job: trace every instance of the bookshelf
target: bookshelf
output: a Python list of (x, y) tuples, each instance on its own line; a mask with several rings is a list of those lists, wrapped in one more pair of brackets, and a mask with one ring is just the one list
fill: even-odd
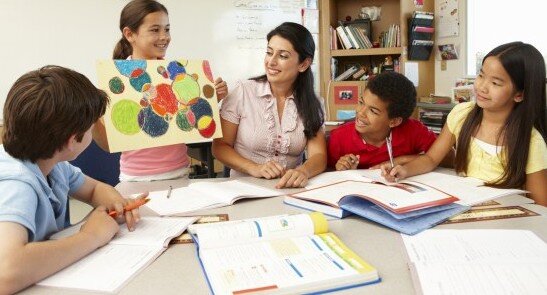
[[(342, 82), (332, 83), (331, 59), (335, 57), (338, 61), (337, 70), (339, 74), (349, 65), (357, 63), (368, 66), (381, 63), (388, 56), (400, 59), (399, 72), (404, 73), (404, 65), (407, 60), (408, 30), (408, 20), (415, 10), (434, 12), (434, 0), (424, 0), (424, 5), (419, 9), (414, 5), (414, 1), (404, 0), (319, 0), (320, 16), (320, 64), (325, 65), (320, 68), (320, 86), (321, 96), (325, 98), (329, 111), (327, 120), (337, 120), (333, 115), (338, 110), (355, 110), (355, 105), (346, 104), (342, 105), (334, 104), (332, 86)], [(391, 24), (398, 24), (400, 28), (401, 47), (361, 49), (345, 49), (331, 50), (331, 44), (329, 27), (337, 28), (339, 20), (345, 20), (348, 15), (353, 19), (357, 19), (360, 9), (365, 6), (381, 6), (381, 16), (380, 20), (372, 22), (372, 41), (378, 41), (380, 33), (389, 29)], [(434, 92), (434, 79), (435, 75), (434, 54), (431, 54), (428, 61), (408, 61), (418, 63), (419, 83), (417, 90), (418, 97), (427, 96)], [(417, 110), (413, 117), (418, 118)]]

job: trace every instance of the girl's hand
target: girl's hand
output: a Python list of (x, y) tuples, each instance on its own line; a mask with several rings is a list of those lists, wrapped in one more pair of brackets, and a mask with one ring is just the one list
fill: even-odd
[(107, 209), (103, 206), (99, 206), (90, 214), (87, 220), (80, 229), (80, 233), (81, 232), (92, 236), (94, 240), (98, 242), (98, 247), (102, 246), (108, 243), (114, 236), (118, 232), (119, 228), (118, 224), (112, 217), (108, 215)]
[(357, 169), (359, 162), (360, 156), (358, 155), (349, 154), (342, 156), (337, 162), (335, 166), (335, 167), (337, 171)]
[(217, 102), (218, 100), (219, 102), (226, 97), (228, 93), (228, 89), (227, 84), (226, 82), (222, 80), (223, 79), (219, 77), (214, 81), (217, 98)]
[(309, 174), (304, 167), (297, 167), (299, 168), (291, 169), (287, 170), (287, 171), (276, 185), (276, 188), (293, 188), (304, 187), (308, 182)]
[(285, 173), (285, 168), (281, 165), (278, 163), (274, 161), (269, 161), (263, 164), (255, 164), (248, 173), (255, 177), (260, 178), (262, 177), (268, 179), (278, 178), (279, 177)]
[(394, 166), (396, 167), (391, 168), (391, 164), (383, 164), (380, 169), (381, 169), (381, 174), (387, 181), (392, 182), (396, 182), (401, 179), (403, 179), (407, 177), (408, 173), (407, 169), (403, 166), (399, 165)]

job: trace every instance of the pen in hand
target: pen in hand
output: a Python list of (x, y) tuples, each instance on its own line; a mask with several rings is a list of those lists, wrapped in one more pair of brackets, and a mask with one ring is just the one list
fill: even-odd
[[(148, 198), (141, 198), (137, 199), (133, 202), (123, 207), (124, 211), (123, 213), (136, 209), (145, 204), (151, 199)], [(115, 218), (118, 216), (118, 212), (114, 210), (109, 210), (108, 215), (114, 218)]]
[[(390, 161), (390, 166), (391, 166), (390, 170), (393, 169), (395, 165), (394, 164), (393, 154), (392, 145), (392, 136), (391, 131), (388, 137), (386, 137), (386, 145)], [(398, 182), (398, 180), (399, 179), (395, 178), (395, 182)]]

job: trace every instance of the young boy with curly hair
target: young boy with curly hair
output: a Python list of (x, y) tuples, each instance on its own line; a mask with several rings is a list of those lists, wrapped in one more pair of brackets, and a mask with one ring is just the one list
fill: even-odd
[(420, 122), (409, 118), (416, 105), (416, 91), (414, 85), (404, 75), (394, 72), (384, 72), (368, 82), (363, 96), (358, 102), (355, 121), (343, 125), (331, 132), (328, 145), (328, 162), (329, 168), (339, 170), (379, 168), (382, 163), (389, 161), (389, 155), (386, 143), (386, 138), (391, 138), (393, 154), (395, 165), (406, 163), (415, 158), (418, 154), (426, 152), (435, 141), (436, 135)]

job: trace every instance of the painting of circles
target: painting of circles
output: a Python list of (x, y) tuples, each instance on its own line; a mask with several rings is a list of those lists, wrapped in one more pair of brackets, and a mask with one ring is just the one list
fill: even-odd
[(100, 88), (107, 92), (111, 100), (109, 107), (106, 112), (104, 118), (110, 150), (112, 152), (134, 150), (183, 143), (201, 142), (205, 139), (211, 139), (223, 136), (218, 125), (220, 121), (218, 104), (214, 86), (214, 78), (208, 60), (196, 60), (178, 59), (176, 60), (102, 60), (97, 63), (97, 68)]

